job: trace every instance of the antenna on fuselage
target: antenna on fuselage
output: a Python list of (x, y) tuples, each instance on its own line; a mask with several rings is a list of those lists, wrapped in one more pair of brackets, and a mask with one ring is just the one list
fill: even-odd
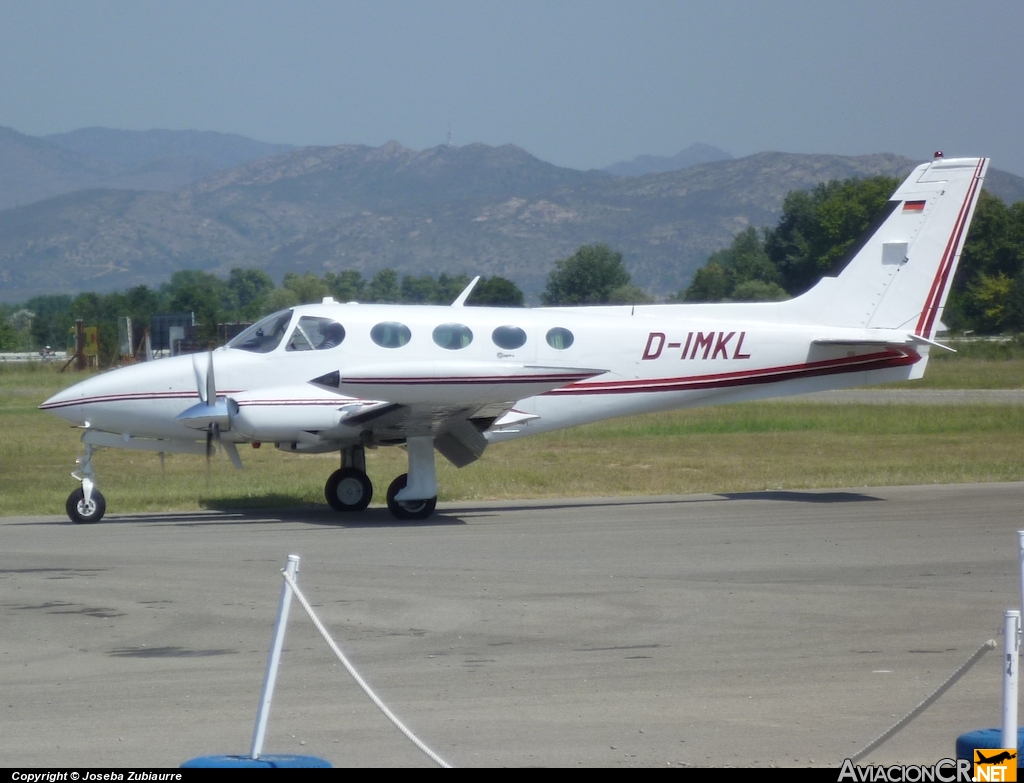
[(462, 307), (465, 303), (477, 283), (480, 279), (479, 275), (473, 278), (473, 279), (451, 305), (453, 307)]

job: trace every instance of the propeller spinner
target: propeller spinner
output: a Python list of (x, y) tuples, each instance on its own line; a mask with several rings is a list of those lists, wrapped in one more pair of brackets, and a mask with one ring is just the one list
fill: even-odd
[(206, 432), (206, 448), (207, 460), (211, 457), (215, 450), (214, 442), (219, 443), (230, 459), (235, 468), (241, 469), (242, 465), (237, 449), (233, 441), (221, 439), (221, 432), (230, 430), (232, 416), (238, 411), (238, 404), (231, 398), (217, 396), (212, 350), (208, 355), (208, 362), (205, 378), (202, 377), (199, 366), (193, 355), (193, 365), (200, 402), (179, 414), (176, 419), (183, 422), (188, 427)]

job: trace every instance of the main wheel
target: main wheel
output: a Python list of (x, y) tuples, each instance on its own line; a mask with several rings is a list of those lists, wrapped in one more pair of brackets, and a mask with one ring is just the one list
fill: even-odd
[(70, 520), (77, 524), (85, 524), (98, 522), (105, 515), (105, 500), (102, 494), (94, 488), (91, 494), (91, 498), (88, 504), (85, 500), (84, 490), (80, 487), (70, 494), (66, 503), (66, 512)]
[(363, 471), (351, 467), (340, 469), (331, 474), (325, 485), (325, 496), (328, 503), (335, 511), (342, 512), (361, 511), (367, 507), (372, 497), (373, 491), (372, 485), (368, 477)]
[(396, 501), (395, 495), (407, 486), (408, 474), (401, 474), (391, 484), (387, 492), (387, 503), (389, 511), (398, 519), (403, 520), (426, 519), (434, 512), (437, 500), (436, 496), (425, 500)]

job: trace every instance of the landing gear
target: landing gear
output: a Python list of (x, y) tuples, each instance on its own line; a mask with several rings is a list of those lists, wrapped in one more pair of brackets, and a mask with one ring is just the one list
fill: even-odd
[(76, 460), (80, 468), (70, 475), (82, 482), (82, 486), (71, 493), (67, 500), (65, 508), (69, 519), (76, 524), (86, 524), (98, 522), (105, 515), (105, 500), (103, 496), (95, 486), (95, 475), (93, 471), (91, 461), (94, 446), (86, 442), (83, 455)]
[(387, 493), (387, 504), (390, 512), (399, 520), (412, 520), (425, 519), (433, 513), (437, 500), (437, 491), (433, 436), (413, 436), (406, 439), (409, 471), (395, 479), (391, 484)]
[(366, 473), (361, 470), (351, 467), (336, 470), (326, 482), (325, 495), (328, 503), (336, 512), (356, 512), (364, 510), (368, 505), (372, 497), (373, 491), (372, 485)]
[[(413, 436), (406, 439), (408, 454), (409, 471), (394, 480), (387, 491), (387, 506), (392, 515), (400, 520), (419, 520), (428, 518), (436, 509), (437, 495), (433, 438), (429, 436)], [(364, 445), (359, 444), (343, 448), (341, 452), (342, 467), (331, 474), (325, 485), (325, 496), (328, 503), (334, 510), (342, 513), (362, 511), (369, 505), (373, 492), (373, 487), (366, 473)]]
[(105, 498), (98, 490), (93, 489), (89, 501), (85, 499), (84, 489), (80, 487), (72, 492), (69, 496), (66, 503), (66, 512), (71, 521), (77, 524), (88, 524), (98, 522), (105, 514)]
[(428, 518), (435, 510), (437, 499), (436, 495), (427, 499), (398, 501), (395, 496), (407, 486), (408, 474), (402, 474), (391, 483), (387, 492), (387, 507), (394, 517), (401, 520), (416, 520)]
[(342, 449), (341, 454), (342, 466), (330, 476), (325, 485), (325, 497), (331, 508), (338, 512), (356, 512), (364, 510), (372, 500), (373, 488), (365, 470), (365, 451), (363, 445), (354, 445)]

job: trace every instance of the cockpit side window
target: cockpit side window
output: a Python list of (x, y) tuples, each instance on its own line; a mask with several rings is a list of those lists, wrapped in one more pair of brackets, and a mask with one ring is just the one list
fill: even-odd
[(324, 350), (338, 346), (345, 339), (345, 331), (343, 326), (337, 322), (328, 318), (309, 316), (303, 316), (298, 321), (286, 346), (286, 351)]
[(293, 314), (292, 309), (272, 314), (261, 320), (244, 331), (228, 343), (226, 347), (258, 353), (268, 353), (276, 349), (284, 336)]

